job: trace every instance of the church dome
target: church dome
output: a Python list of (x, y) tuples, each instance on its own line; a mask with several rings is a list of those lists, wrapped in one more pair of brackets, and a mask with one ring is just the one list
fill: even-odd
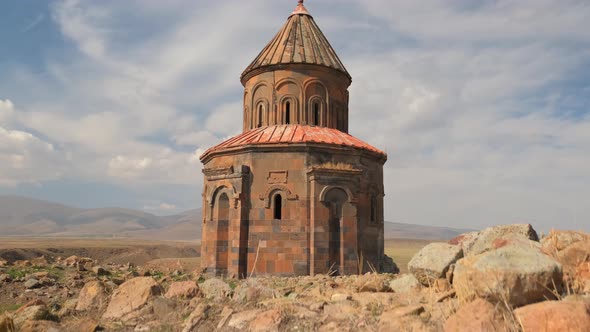
[(333, 69), (345, 74), (350, 79), (351, 77), (329, 42), (303, 4), (303, 1), (300, 0), (298, 5), (281, 29), (246, 69), (241, 76), (242, 84), (250, 78), (250, 77), (263, 70), (290, 64), (301, 64), (316, 65)]

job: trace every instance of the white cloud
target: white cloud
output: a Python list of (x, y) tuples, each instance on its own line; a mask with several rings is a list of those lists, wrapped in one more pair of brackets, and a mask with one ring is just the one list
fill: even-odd
[[(522, 1), (444, 1), (329, 0), (306, 4), (335, 46), (354, 79), (351, 89), (351, 133), (390, 153), (386, 166), (387, 220), (426, 224), (444, 224), (476, 228), (495, 223), (523, 221), (574, 228), (590, 214), (585, 205), (590, 193), (590, 119), (586, 112), (590, 105), (588, 77), (583, 75), (590, 64), (590, 30), (584, 29), (590, 10), (583, 1), (526, 0)], [(10, 100), (0, 100), (0, 124), (5, 146), (13, 146), (20, 136), (23, 151), (34, 148), (35, 154), (23, 154), (13, 148), (2, 150), (6, 172), (27, 169), (21, 176), (6, 176), (12, 184), (58, 177), (67, 169), (67, 175), (130, 186), (158, 183), (202, 185), (198, 157), (204, 150), (241, 130), (242, 113), (239, 74), (278, 30), (292, 6), (261, 0), (245, 2), (199, 2), (179, 0), (164, 4), (157, 1), (104, 1), (64, 0), (53, 5), (53, 21), (78, 51), (61, 56), (47, 56), (45, 76), (20, 68), (0, 80), (9, 80), (15, 91), (36, 91), (34, 100), (20, 97), (18, 113)], [(57, 162), (55, 156), (68, 156), (68, 162)]]

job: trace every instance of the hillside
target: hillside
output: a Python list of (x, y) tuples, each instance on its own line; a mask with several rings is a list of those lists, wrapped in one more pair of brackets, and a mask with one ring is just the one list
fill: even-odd
[[(201, 209), (190, 210), (176, 215), (168, 216), (158, 216), (137, 210), (117, 208), (81, 209), (44, 201), (22, 197), (10, 196), (0, 196), (0, 236), (8, 236), (73, 237), (130, 238), (164, 240), (177, 240), (190, 241), (199, 240), (201, 236)], [(445, 227), (426, 226), (398, 223), (385, 223), (385, 238), (423, 239), (427, 240), (442, 239), (449, 239), (469, 230), (456, 229)]]

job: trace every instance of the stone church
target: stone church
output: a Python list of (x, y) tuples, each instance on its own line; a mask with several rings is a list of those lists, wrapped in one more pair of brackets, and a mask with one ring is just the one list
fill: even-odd
[(349, 88), (352, 78), (304, 5), (302, 0), (281, 29), (240, 76), (244, 87), (242, 120), (243, 132), (206, 151), (200, 158), (204, 166), (202, 237), (202, 267), (207, 273), (239, 277), (258, 275), (292, 276), (322, 274), (355, 274), (378, 269), (384, 264), (383, 217), (383, 166), (388, 156), (384, 152), (349, 134)]

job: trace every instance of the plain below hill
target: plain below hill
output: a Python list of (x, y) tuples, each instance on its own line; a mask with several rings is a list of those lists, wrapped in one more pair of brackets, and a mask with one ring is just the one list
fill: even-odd
[[(166, 216), (158, 216), (137, 210), (117, 208), (82, 209), (45, 201), (15, 196), (0, 196), (0, 237), (82, 237), (105, 238), (127, 238), (182, 241), (196, 241), (201, 239), (201, 209), (190, 210), (176, 215)], [(445, 227), (427, 226), (385, 222), (385, 239), (410, 239), (437, 240), (450, 239), (469, 230), (456, 229)]]

